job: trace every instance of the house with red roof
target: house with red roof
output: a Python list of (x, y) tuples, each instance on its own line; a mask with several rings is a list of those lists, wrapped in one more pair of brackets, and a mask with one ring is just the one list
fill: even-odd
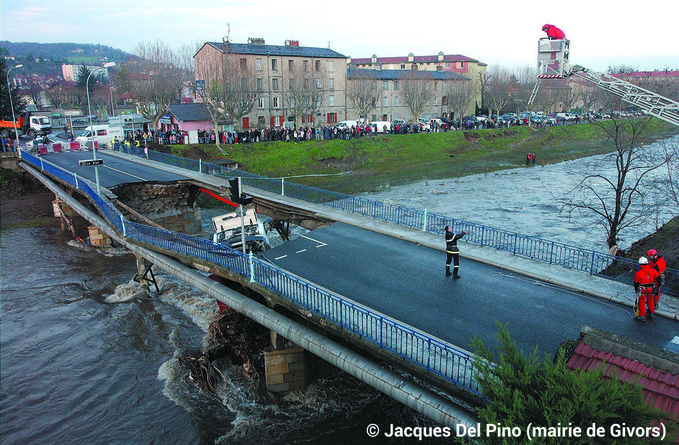
[(637, 341), (585, 326), (581, 329), (579, 342), (567, 364), (569, 370), (587, 370), (603, 366), (605, 374), (608, 378), (618, 378), (623, 381), (640, 385), (646, 403), (665, 412), (668, 418), (679, 420), (679, 355), (668, 350), (661, 350)]

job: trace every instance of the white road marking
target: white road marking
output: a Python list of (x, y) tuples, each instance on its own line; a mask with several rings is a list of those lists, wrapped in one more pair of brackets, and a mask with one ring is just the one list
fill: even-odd
[(143, 181), (148, 181), (148, 179), (143, 178), (129, 173), (122, 170), (111, 167), (107, 165), (103, 164), (102, 166), (104, 167), (115, 171), (132, 177)]
[(318, 244), (316, 247), (317, 248), (327, 246), (327, 243), (324, 243), (318, 240), (302, 235), (300, 236), (302, 237)]
[(678, 344), (679, 344), (679, 336), (675, 336), (671, 341), (671, 343)]
[(275, 260), (277, 260), (282, 259), (287, 257), (289, 255), (282, 255), (284, 256), (276, 257)]
[(296, 254), (302, 253), (307, 251), (307, 249), (303, 249), (295, 252), (298, 253)]

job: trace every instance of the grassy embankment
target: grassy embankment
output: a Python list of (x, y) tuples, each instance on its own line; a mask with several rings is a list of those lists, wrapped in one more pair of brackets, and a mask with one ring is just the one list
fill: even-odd
[[(294, 182), (344, 193), (357, 193), (375, 191), (383, 188), (428, 179), (441, 179), (519, 167), (525, 163), (526, 152), (535, 153), (538, 166), (609, 152), (613, 149), (612, 143), (606, 140), (604, 131), (595, 124), (580, 124), (539, 129), (523, 127), (504, 129), (399, 135), (383, 135), (349, 140), (308, 141), (296, 144), (292, 142), (268, 142), (224, 146), (228, 158), (239, 162), (244, 170), (270, 177), (313, 175), (327, 175), (294, 178)], [(182, 156), (201, 151), (205, 152), (204, 160), (225, 158), (214, 145), (172, 146), (173, 154)], [(657, 119), (649, 119), (647, 142), (668, 137), (679, 132), (676, 128)]]

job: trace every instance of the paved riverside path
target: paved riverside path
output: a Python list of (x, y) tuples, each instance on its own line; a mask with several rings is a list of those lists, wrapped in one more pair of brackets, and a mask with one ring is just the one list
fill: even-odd
[[(660, 316), (644, 324), (634, 321), (629, 306), (599, 298), (466, 258), (461, 259), (460, 281), (445, 276), (445, 252), (341, 223), (336, 223), (328, 227), (316, 230), (266, 252), (265, 257), (280, 267), (305, 278), (332, 291), (441, 339), (469, 350), (471, 338), (476, 334), (489, 346), (496, 345), (497, 322), (506, 323), (518, 347), (529, 353), (537, 346), (540, 352), (552, 355), (564, 339), (578, 339), (581, 326), (587, 325), (638, 340), (662, 349), (679, 335), (679, 322)], [(578, 274), (583, 280), (598, 279), (584, 274)], [(460, 243), (462, 252), (470, 246)]]

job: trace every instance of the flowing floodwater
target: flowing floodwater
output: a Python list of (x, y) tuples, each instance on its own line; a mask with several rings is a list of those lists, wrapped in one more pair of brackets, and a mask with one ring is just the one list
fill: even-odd
[[(526, 167), (449, 179), (422, 181), (408, 185), (392, 187), (377, 193), (365, 194), (368, 198), (383, 202), (427, 211), (458, 219), (548, 240), (599, 251), (607, 251), (606, 240), (607, 234), (598, 217), (592, 213), (576, 211), (569, 215), (567, 211), (561, 211), (561, 200), (571, 196), (571, 190), (595, 167), (597, 173), (615, 180), (617, 172), (614, 162), (601, 163), (604, 155), (542, 166), (538, 164)], [(676, 208), (656, 206), (657, 196), (649, 193), (644, 198), (644, 205), (649, 207), (647, 220), (642, 224), (621, 233), (620, 247), (626, 249), (634, 242), (652, 233), (678, 213)], [(648, 145), (644, 148), (658, 157), (664, 156), (664, 145), (677, 147), (679, 137), (675, 136), (665, 141)], [(667, 170), (662, 168), (647, 176), (649, 181), (667, 178)], [(635, 203), (641, 203), (640, 197), (635, 197)], [(630, 174), (629, 183), (634, 177)]]
[(4, 444), (256, 444), (333, 444), (356, 443), (365, 439), (365, 428), (370, 422), (414, 426), (431, 422), (342, 372), (325, 374), (306, 389), (279, 399), (269, 398), (256, 382), (245, 377), (241, 367), (221, 358), (217, 364), (226, 379), (217, 397), (200, 392), (178, 360), (178, 356), (197, 356), (203, 349), (207, 327), (217, 308), (213, 300), (162, 271), (154, 270), (162, 293), (144, 291), (132, 278), (136, 272), (135, 256), (120, 250), (101, 251), (75, 241), (58, 227), (4, 230), (0, 239), (2, 296), (0, 311), (0, 441)]

